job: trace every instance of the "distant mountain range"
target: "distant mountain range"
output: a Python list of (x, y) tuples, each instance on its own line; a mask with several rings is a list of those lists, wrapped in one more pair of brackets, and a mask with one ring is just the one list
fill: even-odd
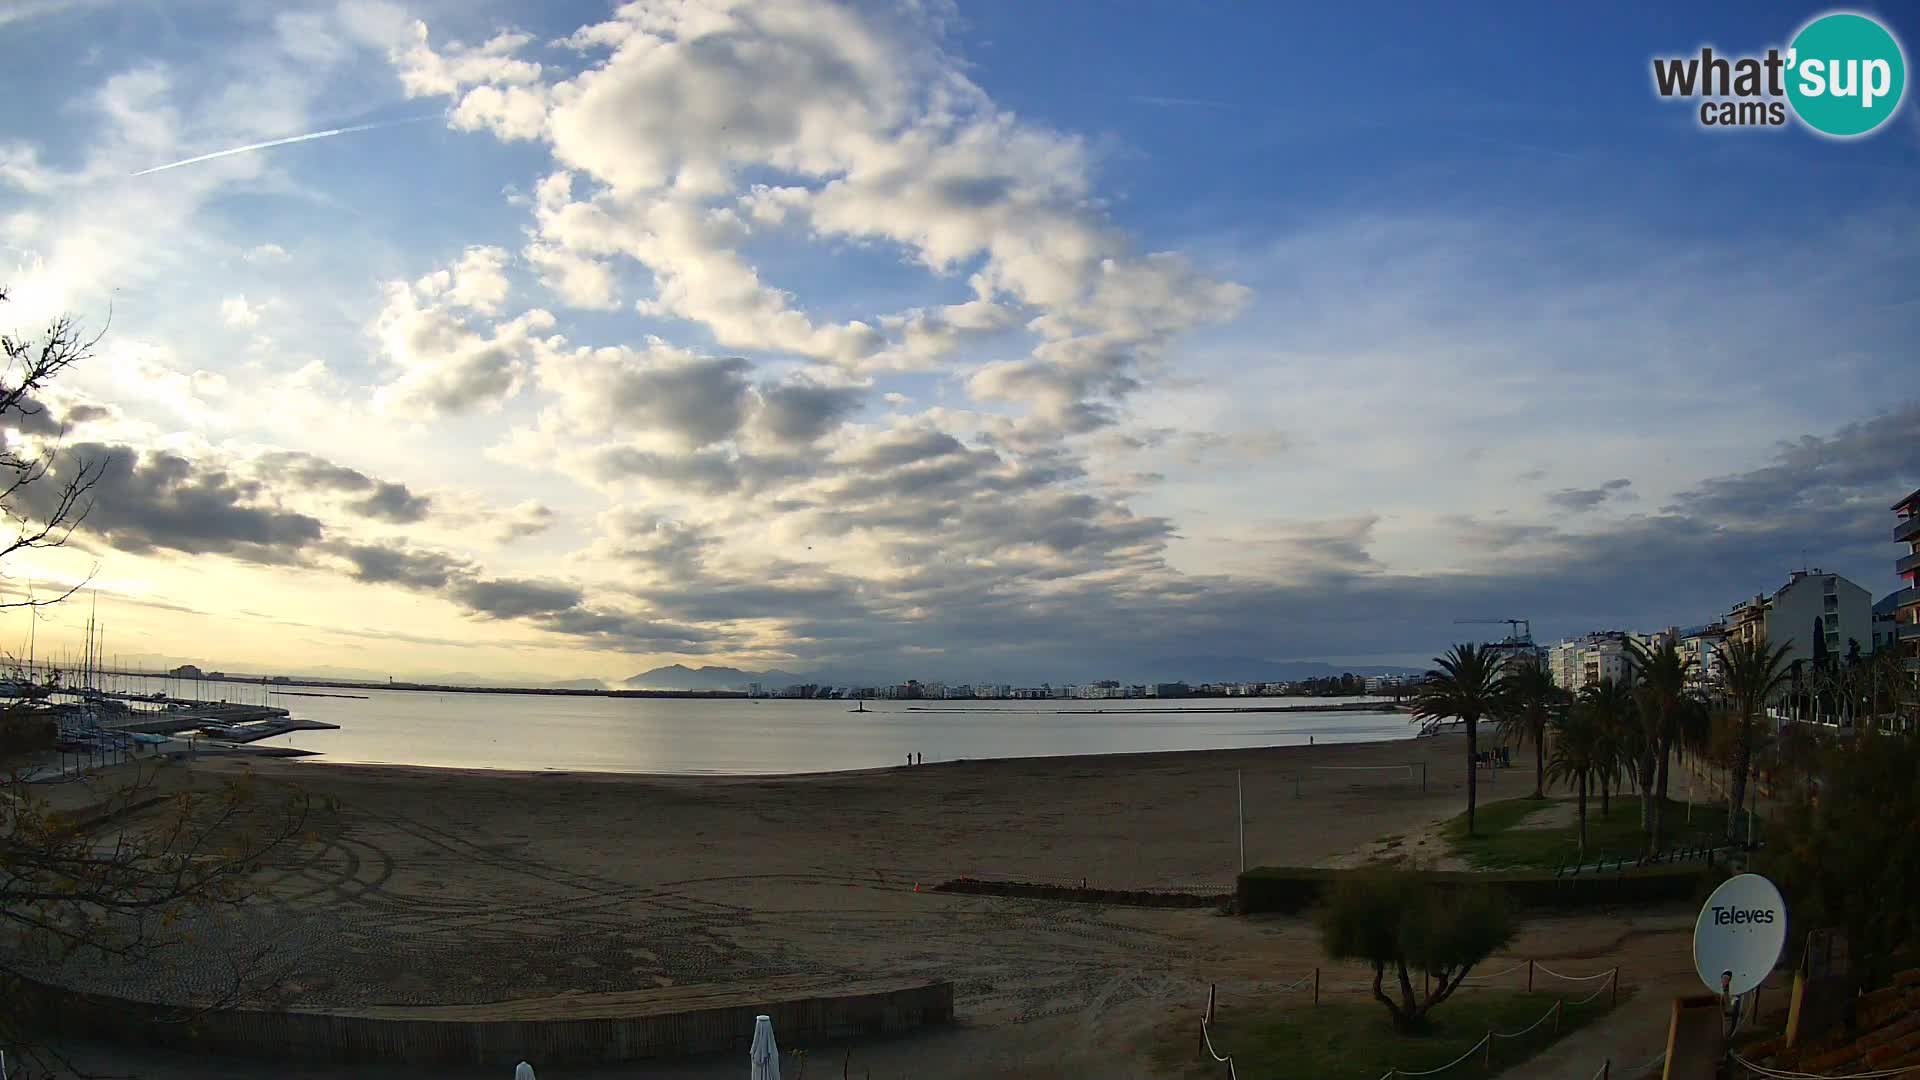
[[(1419, 674), (1423, 669), (1389, 665), (1337, 665), (1316, 661), (1275, 661), (1246, 657), (1176, 657), (1140, 666), (1152, 674), (1132, 676), (1131, 681), (1207, 683), (1293, 681), (1351, 673), (1357, 675)], [(736, 690), (757, 682), (769, 689), (804, 683), (840, 686), (853, 684), (880, 685), (900, 680), (842, 673), (797, 673), (776, 669), (758, 671), (721, 666), (688, 667), (676, 664), (650, 670), (625, 679), (622, 686), (632, 689), (677, 690)], [(1037, 681), (1009, 680), (1024, 685), (1037, 685)], [(1062, 677), (1061, 682), (1076, 681)]]
[(765, 671), (753, 671), (721, 666), (706, 666), (695, 668), (675, 664), (650, 670), (624, 680), (622, 685), (631, 689), (678, 690), (722, 690), (741, 689), (754, 682), (769, 686), (779, 687), (793, 684), (823, 681), (814, 677), (773, 669)]

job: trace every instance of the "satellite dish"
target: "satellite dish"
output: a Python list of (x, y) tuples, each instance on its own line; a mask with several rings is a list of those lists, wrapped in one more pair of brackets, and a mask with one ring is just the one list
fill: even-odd
[(1787, 914), (1783, 898), (1772, 882), (1759, 874), (1740, 874), (1724, 882), (1710, 895), (1698, 918), (1693, 940), (1694, 963), (1701, 979), (1715, 994), (1742, 995), (1756, 988), (1778, 962), (1786, 942)]

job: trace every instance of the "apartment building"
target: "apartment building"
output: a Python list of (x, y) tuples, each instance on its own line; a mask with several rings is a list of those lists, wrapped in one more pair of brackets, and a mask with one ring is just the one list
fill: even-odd
[(1718, 684), (1719, 656), (1728, 638), (1726, 625), (1721, 621), (1679, 630), (1675, 636), (1676, 647), (1688, 665), (1688, 682), (1691, 689), (1702, 690)]
[(1549, 673), (1557, 685), (1575, 692), (1586, 686), (1596, 684), (1604, 679), (1621, 680), (1627, 677), (1629, 667), (1628, 638), (1639, 638), (1622, 631), (1601, 631), (1563, 642), (1548, 649), (1546, 661)]
[(1893, 637), (1895, 646), (1905, 658), (1910, 670), (1920, 674), (1920, 490), (1915, 490), (1892, 507), (1898, 519), (1893, 532), (1894, 542), (1908, 544), (1908, 552), (1895, 563), (1896, 574), (1902, 579), (1903, 587), (1892, 597)]

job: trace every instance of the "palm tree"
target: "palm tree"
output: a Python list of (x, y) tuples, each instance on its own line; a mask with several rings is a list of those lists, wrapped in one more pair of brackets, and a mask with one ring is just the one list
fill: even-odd
[(1590, 782), (1600, 776), (1608, 767), (1606, 737), (1601, 719), (1595, 709), (1584, 703), (1557, 715), (1553, 722), (1554, 734), (1552, 755), (1544, 768), (1554, 782), (1568, 781), (1576, 788), (1580, 862), (1584, 862), (1587, 843), (1587, 802)]
[(1728, 820), (1728, 840), (1734, 840), (1737, 819), (1745, 803), (1748, 774), (1752, 765), (1756, 723), (1766, 707), (1788, 684), (1791, 676), (1785, 659), (1792, 643), (1769, 648), (1763, 640), (1734, 642), (1719, 653), (1725, 693), (1729, 701), (1736, 734), (1734, 772), (1730, 784), (1730, 812)]
[(1495, 712), (1499, 704), (1506, 657), (1500, 652), (1472, 643), (1461, 643), (1452, 647), (1445, 656), (1434, 658), (1436, 668), (1428, 672), (1416, 698), (1414, 716), (1419, 719), (1459, 718), (1464, 724), (1467, 736), (1467, 833), (1474, 836), (1477, 795), (1477, 726), (1480, 719)]
[(1566, 694), (1553, 680), (1545, 664), (1528, 659), (1510, 666), (1503, 679), (1499, 713), (1501, 737), (1524, 746), (1530, 742), (1536, 751), (1536, 784), (1532, 799), (1543, 799), (1546, 776), (1546, 745), (1549, 722), (1564, 709)]
[(1624, 682), (1608, 678), (1583, 687), (1578, 694), (1577, 707), (1587, 712), (1597, 725), (1600, 744), (1597, 771), (1602, 801), (1601, 814), (1606, 817), (1610, 808), (1610, 791), (1623, 766), (1633, 755), (1635, 705), (1630, 687)]
[[(1625, 643), (1630, 665), (1637, 673), (1650, 724), (1650, 739), (1646, 750), (1651, 752), (1653, 763), (1652, 776), (1643, 778), (1643, 803), (1646, 807), (1647, 856), (1657, 855), (1663, 846), (1663, 810), (1667, 798), (1672, 750), (1680, 735), (1680, 716), (1687, 693), (1687, 682), (1691, 661), (1677, 650), (1674, 640), (1668, 636), (1650, 650), (1629, 637)], [(1653, 779), (1653, 790), (1649, 792), (1644, 789), (1645, 779)]]

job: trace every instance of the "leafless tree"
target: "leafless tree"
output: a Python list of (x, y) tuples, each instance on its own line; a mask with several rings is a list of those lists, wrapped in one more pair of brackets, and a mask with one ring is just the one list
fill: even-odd
[[(51, 447), (30, 455), (11, 445), (0, 444), (0, 510), (14, 530), (11, 540), (0, 540), (0, 562), (22, 550), (63, 546), (92, 509), (91, 495), (105, 468), (106, 461), (75, 461), (71, 470), (61, 470), (65, 479), (55, 474)], [(104, 333), (88, 336), (74, 318), (63, 316), (53, 321), (38, 338), (21, 338), (8, 334), (0, 335), (0, 350), (4, 350), (4, 368), (0, 370), (0, 421), (39, 416), (44, 408), (35, 395), (70, 367), (89, 358)], [(50, 597), (0, 598), (0, 608), (42, 607), (63, 601), (84, 584), (84, 580)], [(50, 480), (60, 485), (56, 494), (37, 513), (25, 507), (32, 486)], [(0, 287), (0, 304), (10, 299), (6, 290)]]
[[(256, 894), (255, 873), (277, 850), (304, 837), (310, 802), (293, 786), (252, 780), (222, 780), (152, 757), (89, 777), (86, 783), (28, 784), (34, 755), (18, 746), (0, 753), (0, 1049), (7, 1052), (10, 1080), (52, 1072), (64, 1062), (48, 1045), (38, 1021), (37, 977), (65, 962), (139, 964), (184, 945), (195, 914), (242, 904)], [(0, 538), (0, 575), (8, 555), (63, 545), (87, 517), (105, 462), (79, 462), (56, 471), (49, 446), (31, 453), (0, 443), (0, 510), (15, 528), (12, 540)], [(91, 355), (100, 335), (87, 336), (71, 318), (60, 318), (35, 339), (0, 336), (7, 362), (0, 376), (0, 427), (49, 427), (25, 419), (40, 415), (39, 390)], [(260, 957), (256, 954), (226, 957), (233, 974), (228, 992), (193, 1004), (215, 1008), (238, 992)], [(0, 722), (52, 723), (37, 714), (45, 706), (23, 701), (0, 709)], [(77, 585), (54, 596), (8, 600), (0, 608), (43, 607), (70, 597)], [(32, 489), (45, 481), (59, 486), (52, 494)]]

